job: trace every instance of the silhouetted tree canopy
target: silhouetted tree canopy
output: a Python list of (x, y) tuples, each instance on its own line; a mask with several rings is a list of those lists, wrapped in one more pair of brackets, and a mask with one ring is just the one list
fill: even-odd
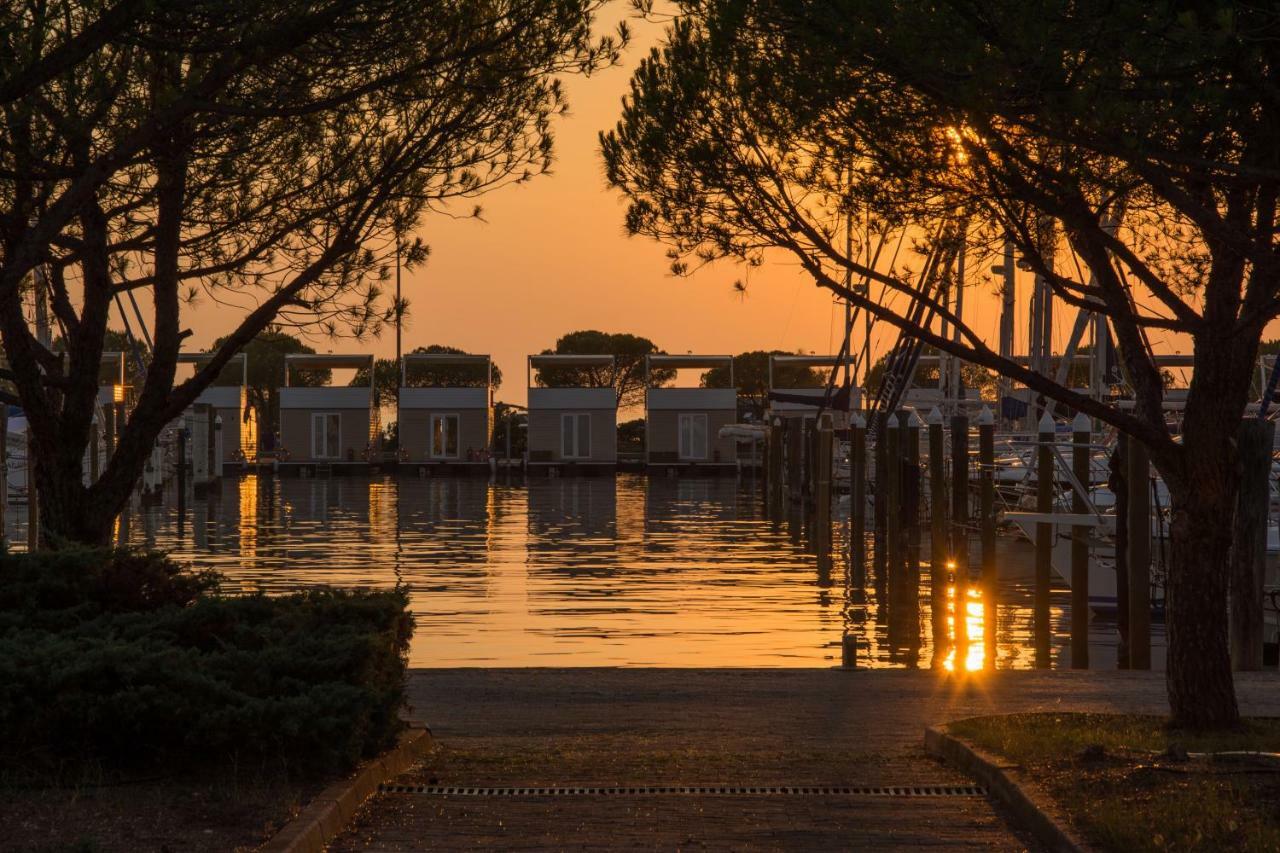
[[(488, 375), (483, 366), (461, 365), (426, 365), (409, 362), (404, 378), (404, 387), (486, 387)], [(393, 408), (397, 402), (397, 391), (401, 384), (401, 371), (395, 359), (377, 359), (374, 366), (375, 392), (378, 405)], [(443, 345), (433, 344), (414, 348), (410, 353), (467, 354), (464, 350)], [(349, 384), (353, 386), (367, 386), (369, 382), (368, 369), (360, 368)], [(500, 369), (495, 363), (492, 367), (492, 382), (495, 389), (501, 385), (502, 374)]]
[[(504, 185), (527, 181), (551, 165), (553, 120), (566, 109), (560, 75), (588, 72), (614, 62), (622, 39), (593, 34), (592, 19), (602, 0), (115, 0), (48, 0), (1, 16), (0, 105), (0, 336), (29, 420), (43, 531), (49, 542), (105, 542), (161, 430), (216, 378), (231, 357), (271, 324), (312, 326), (328, 334), (374, 334), (392, 312), (384, 288), (397, 244), (407, 267), (422, 262), (428, 248), (413, 235), (425, 216), (446, 208), (465, 216), (477, 197)], [(96, 483), (85, 485), (82, 469), (109, 309), (117, 298), (137, 292), (155, 343), (127, 427)], [(238, 320), (212, 358), (190, 379), (175, 383), (176, 357), (200, 310), (217, 303)], [(26, 317), (33, 288), (68, 344), (65, 366)]]
[[(769, 356), (774, 355), (794, 355), (782, 350), (765, 351), (758, 350), (738, 354), (734, 360), (733, 375), (739, 394), (739, 406), (757, 417), (761, 417), (768, 406), (769, 378)], [(828, 376), (823, 372), (814, 368), (792, 365), (777, 365), (774, 371), (774, 386), (780, 388), (817, 388), (826, 386)], [(703, 373), (700, 381), (701, 387), (714, 388), (729, 388), (729, 370), (726, 366), (713, 368)]]
[[(270, 327), (254, 337), (242, 350), (246, 357), (247, 389), (246, 395), (249, 403), (256, 408), (260, 432), (276, 432), (279, 428), (279, 389), (285, 385), (286, 373), (285, 355), (300, 354), (314, 354), (316, 350), (301, 339), (276, 327)], [(288, 383), (295, 387), (320, 387), (330, 383), (332, 374), (330, 370), (295, 370)], [(241, 384), (242, 373), (230, 365), (212, 384), (233, 386)], [(219, 338), (208, 349), (215, 353), (223, 344), (226, 338)]]
[[(1280, 100), (1275, 97), (1280, 7), (1219, 0), (1191, 5), (1162, 0), (943, 0), (688, 0), (662, 43), (636, 71), (618, 128), (601, 137), (608, 179), (629, 197), (628, 229), (666, 242), (678, 274), (722, 258), (757, 261), (767, 249), (782, 249), (822, 286), (893, 327), (1113, 425), (1142, 442), (1170, 490), (1173, 514), (1168, 582), (1168, 689), (1175, 724), (1194, 726), (1234, 725), (1238, 718), (1226, 640), (1227, 582), (1238, 463), (1235, 436), (1246, 408), (1261, 332), (1280, 312), (1280, 259), (1276, 201), (1280, 186)], [(979, 332), (953, 315), (937, 294), (955, 283), (962, 244), (975, 265), (1007, 238), (1026, 267), (1047, 282), (1058, 302), (1106, 315), (1135, 404), (1131, 409), (1081, 395), (995, 351)], [(1151, 345), (1173, 331), (1192, 340), (1196, 363), (1175, 441), (1163, 412), (1164, 386)], [(918, 250), (892, 268), (868, 262), (880, 237), (909, 229)], [(849, 252), (843, 224), (861, 223)], [(958, 336), (942, 335), (943, 320), (959, 327)], [(870, 285), (845, 287), (846, 273)]]
[[(606, 368), (579, 368), (559, 367), (540, 370), (536, 378), (538, 385), (550, 387), (562, 386), (613, 387), (616, 393), (619, 407), (625, 408), (642, 405), (644, 401), (645, 381), (644, 356), (663, 353), (650, 339), (626, 333), (611, 334), (594, 330), (583, 330), (569, 333), (558, 339), (554, 349), (544, 350), (542, 354), (606, 354), (615, 356), (613, 366)], [(658, 369), (650, 373), (648, 387), (658, 387), (676, 377), (676, 370)]]

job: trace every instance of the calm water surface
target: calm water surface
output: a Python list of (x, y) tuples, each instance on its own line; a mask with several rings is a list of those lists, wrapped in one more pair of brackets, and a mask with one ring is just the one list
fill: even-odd
[[(281, 592), (317, 583), (407, 589), (418, 624), (410, 656), (414, 666), (819, 666), (839, 664), (842, 635), (860, 637), (863, 662), (874, 666), (982, 665), (983, 607), (973, 600), (965, 623), (973, 644), (968, 650), (940, 647), (935, 661), (926, 565), (919, 590), (850, 568), (845, 504), (828, 547), (817, 544), (800, 519), (771, 520), (763, 511), (760, 487), (752, 478), (673, 478), (620, 474), (616, 477), (496, 480), (444, 477), (228, 478), (206, 499), (189, 498), (181, 514), (172, 487), (161, 506), (134, 507), (125, 526), (129, 542), (172, 550), (180, 559), (222, 571), (239, 589)], [(1002, 539), (1002, 583), (996, 613), (997, 667), (1031, 667), (1030, 550), (1026, 544)], [(1067, 592), (1054, 592), (1054, 665), (1066, 662)], [(1092, 639), (1094, 666), (1114, 666), (1113, 628), (1097, 624)]]

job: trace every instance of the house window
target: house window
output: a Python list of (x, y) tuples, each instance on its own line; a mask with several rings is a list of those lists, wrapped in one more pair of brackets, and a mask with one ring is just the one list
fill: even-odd
[(341, 414), (337, 413), (312, 413), (311, 418), (312, 433), (311, 438), (312, 457), (316, 459), (340, 459)]
[(560, 455), (564, 458), (590, 458), (591, 450), (590, 438), (591, 430), (591, 414), (582, 413), (580, 414), (563, 414), (561, 421), (562, 425), (561, 436), (562, 443)]
[(431, 458), (459, 458), (459, 416), (455, 414), (432, 414), (431, 419), (431, 433), (430, 454)]
[(706, 413), (681, 413), (678, 420), (679, 436), (679, 455), (681, 459), (699, 460), (708, 458), (707, 447), (708, 419)]

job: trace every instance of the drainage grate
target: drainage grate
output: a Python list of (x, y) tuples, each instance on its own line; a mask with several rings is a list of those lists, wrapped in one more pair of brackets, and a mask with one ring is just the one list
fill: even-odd
[(524, 787), (484, 787), (385, 784), (378, 786), (381, 792), (441, 796), (498, 797), (636, 796), (675, 795), (694, 796), (723, 795), (850, 796), (893, 797), (901, 798), (922, 797), (982, 797), (987, 793), (984, 787), (973, 785), (858, 786), (742, 786), (722, 785), (698, 786)]

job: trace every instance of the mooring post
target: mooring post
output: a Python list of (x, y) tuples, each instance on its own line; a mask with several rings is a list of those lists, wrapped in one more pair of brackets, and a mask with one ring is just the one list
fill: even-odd
[(968, 646), (967, 613), (969, 582), (969, 449), (969, 421), (967, 416), (959, 414), (952, 416), (950, 424), (952, 473), (951, 478), (951, 523), (952, 539), (951, 552), (955, 570), (953, 607), (954, 627), (956, 647), (956, 667), (963, 668)]
[(783, 504), (783, 430), (781, 418), (774, 417), (767, 427), (767, 511), (775, 517), (781, 515)]
[(1275, 428), (1274, 422), (1248, 418), (1240, 424), (1238, 443), (1241, 471), (1233, 536), (1230, 579), (1230, 652), (1233, 670), (1248, 671), (1261, 669), (1263, 661), (1264, 619), (1263, 611), (1268, 519), (1270, 504), (1269, 480)]
[[(1051, 662), (1050, 595), (1054, 525), (1043, 520), (1036, 523), (1033, 629), (1036, 668), (1050, 668)], [(1056, 475), (1053, 457), (1053, 446), (1056, 439), (1055, 421), (1046, 409), (1039, 422), (1036, 449), (1037, 511), (1042, 517), (1052, 514)]]
[(850, 552), (851, 564), (860, 580), (859, 585), (864, 582), (865, 566), (865, 523), (867, 495), (866, 486), (866, 420), (860, 412), (855, 412), (851, 421), (850, 460)]
[(1129, 617), (1129, 669), (1151, 670), (1151, 589), (1150, 576), (1151, 494), (1149, 452), (1145, 444), (1132, 436), (1127, 446), (1128, 527)]
[(790, 503), (803, 499), (802, 485), (802, 476), (804, 429), (803, 419), (790, 418), (786, 419), (787, 472), (786, 477), (787, 499)]
[(946, 619), (948, 542), (946, 472), (945, 467), (945, 439), (942, 413), (935, 406), (926, 417), (928, 436), (928, 466), (930, 482), (931, 588), (931, 609), (932, 631), (936, 657), (941, 657), (940, 653), (947, 643)]
[(887, 556), (887, 570), (890, 587), (890, 605), (896, 607), (900, 602), (894, 600), (902, 557), (902, 430), (897, 412), (889, 415), (885, 432), (886, 440), (886, 477), (884, 495), (886, 510), (885, 548)]
[[(1088, 669), (1090, 665), (1088, 635), (1090, 613), (1089, 600), (1089, 527), (1082, 525), (1073, 525), (1071, 552), (1071, 667), (1077, 669)], [(1072, 424), (1073, 434), (1072, 467), (1074, 478), (1081, 488), (1088, 489), (1091, 481), (1092, 420), (1082, 412), (1077, 414)], [(1086, 496), (1073, 487), (1072, 513), (1082, 516), (1088, 512)]]
[(921, 536), (920, 513), (921, 508), (920, 437), (922, 421), (913, 410), (907, 415), (903, 437), (903, 483), (906, 544), (905, 549), (905, 593), (907, 597), (904, 620), (904, 625), (909, 633), (907, 645), (909, 658), (908, 665), (915, 668), (920, 649), (920, 542)]
[[(882, 597), (885, 593), (887, 504), (886, 493), (888, 485), (887, 462), (887, 433), (889, 425), (888, 417), (882, 410), (874, 415), (874, 444), (871, 450), (874, 478), (872, 486), (873, 502), (873, 523), (872, 578), (875, 594)], [(885, 609), (882, 607), (877, 610), (877, 619), (881, 619)]]
[(995, 494), (995, 458), (994, 445), (995, 417), (990, 408), (984, 406), (978, 416), (979, 454), (979, 518), (981, 545), (981, 589), (983, 616), (984, 662), (988, 668), (994, 668), (997, 648), (996, 637), (997, 564), (996, 555)]
[(832, 477), (834, 440), (832, 415), (825, 411), (819, 418), (816, 434), (816, 451), (814, 455), (815, 519), (819, 539), (828, 556), (830, 540)]

